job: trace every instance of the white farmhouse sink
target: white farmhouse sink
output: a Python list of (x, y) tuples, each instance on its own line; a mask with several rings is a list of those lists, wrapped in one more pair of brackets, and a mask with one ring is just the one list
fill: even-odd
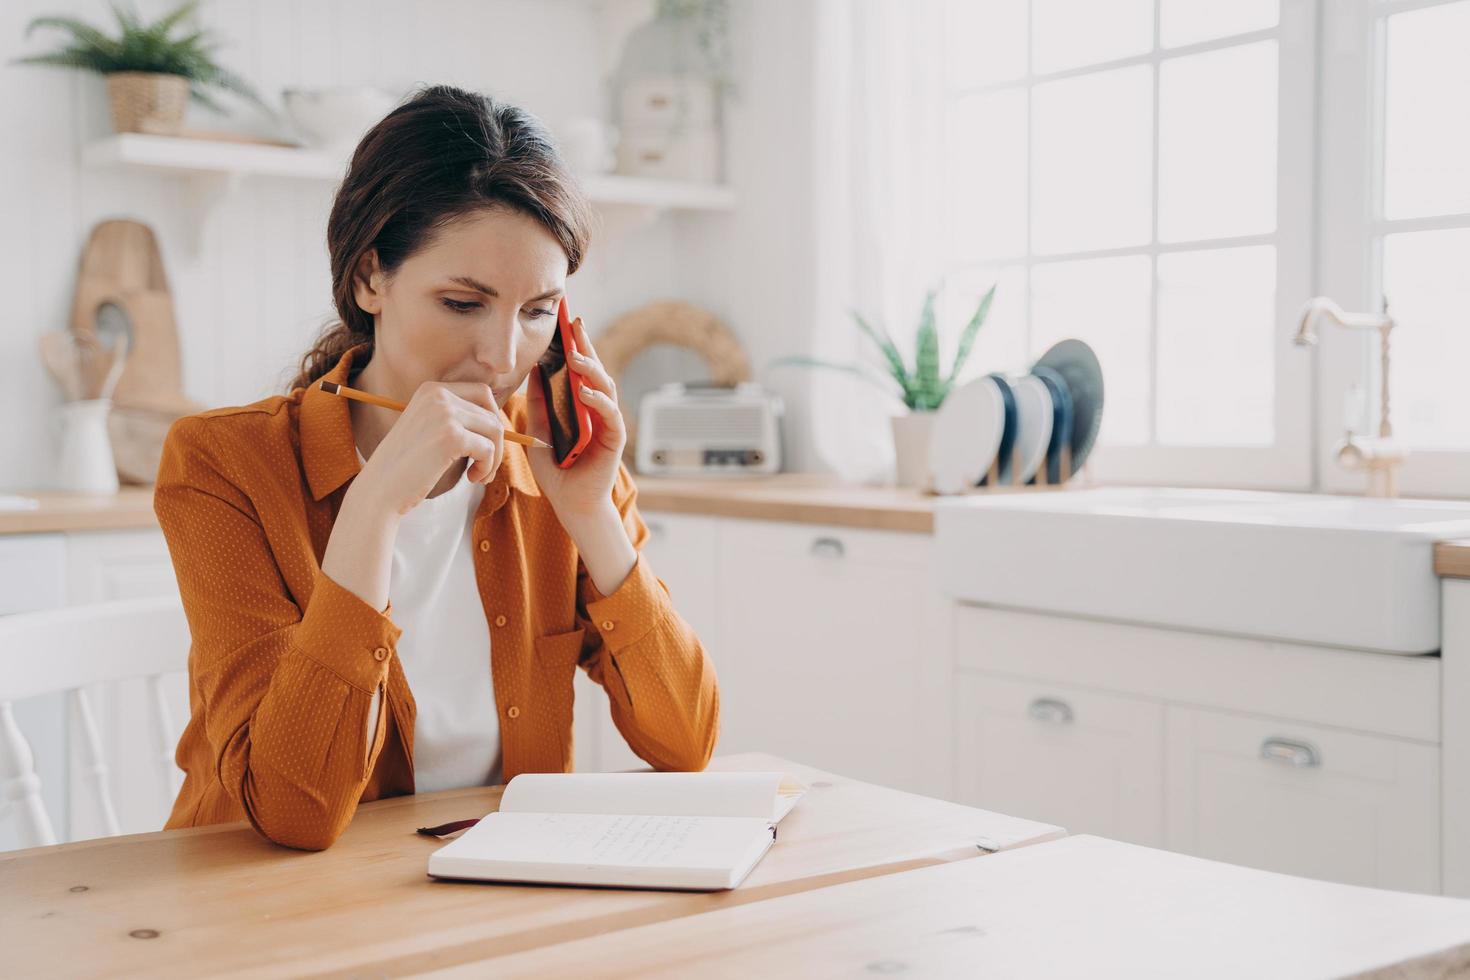
[(1439, 587), (1431, 566), (1434, 541), (1470, 536), (1470, 504), (1415, 500), (1393, 501), (1329, 495), (1150, 488), (1103, 488), (944, 499), (936, 507), (935, 538), (939, 584), (952, 597), (969, 602), (1406, 654), (1435, 652), (1440, 646)]

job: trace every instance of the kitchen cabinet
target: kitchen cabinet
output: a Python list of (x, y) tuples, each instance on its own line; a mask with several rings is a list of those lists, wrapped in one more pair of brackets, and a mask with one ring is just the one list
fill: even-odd
[(1438, 746), (1349, 732), (1290, 721), (1172, 706), (1167, 711), (1168, 848), (1198, 856), (1303, 876), (1369, 886), (1421, 892), (1440, 891), (1439, 841)]
[[(723, 680), (718, 634), (721, 595), (718, 555), (720, 533), (719, 520), (699, 516), (643, 513), (650, 534), (643, 547), (643, 557), (667, 587), (678, 611), (697, 633)], [(576, 767), (582, 771), (613, 771), (646, 767), (646, 763), (634, 754), (612, 722), (607, 698), (603, 689), (578, 670), (575, 683), (574, 720), (574, 746)]]
[[(654, 513), (644, 515), (653, 533), (644, 554), (667, 585), (680, 614), (695, 628), (711, 657), (721, 685), (721, 732), (717, 752), (762, 751), (807, 760), (819, 768), (915, 791), (947, 795), (949, 740), (946, 709), (940, 708), (949, 675), (943, 606), (929, 579), (928, 536), (817, 525)], [(578, 764), (604, 771), (641, 766), (611, 722), (603, 693), (582, 677), (578, 693)]]
[(942, 617), (929, 577), (929, 537), (817, 525), (730, 520), (724, 523), (720, 554), (722, 581), (727, 585), (719, 640), (730, 669), (722, 673), (722, 752), (761, 751), (808, 760), (816, 767), (899, 788), (927, 792), (948, 789), (934, 784), (948, 735), (936, 727), (934, 706), (948, 672), (945, 644), (936, 629)]
[(1470, 579), (1446, 578), (1442, 582), (1442, 613), (1443, 709), (1440, 781), (1443, 888), (1444, 894), (1470, 898)]
[(74, 605), (123, 599), (148, 597), (172, 594), (177, 588), (174, 572), (165, 540), (157, 530), (120, 530), (66, 534), (66, 559), (68, 603)]
[(959, 604), (953, 608), (956, 673), (956, 788), (962, 802), (1058, 823), (1071, 831), (1151, 843), (1199, 856), (1336, 881), (1429, 892), (1440, 892), (1440, 658), (1390, 656)]
[(0, 537), (0, 615), (53, 608), (64, 604), (67, 586), (66, 553), (66, 537), (61, 534), (26, 534)]
[(1000, 675), (961, 671), (955, 678), (956, 798), (961, 803), (1010, 814), (1021, 814), (1066, 828), (1071, 833), (1087, 833), (1150, 846), (1163, 846), (1163, 706), (1156, 702), (1083, 690), (1049, 682), (1010, 679)]

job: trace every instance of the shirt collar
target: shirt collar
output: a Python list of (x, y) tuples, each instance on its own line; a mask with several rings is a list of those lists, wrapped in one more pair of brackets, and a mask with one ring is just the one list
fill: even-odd
[[(353, 359), (370, 355), (368, 344), (359, 344), (347, 350), (324, 376), (307, 387), (302, 396), (299, 420), (302, 458), (313, 500), (321, 500), (355, 476), (361, 469), (352, 430), (348, 399), (320, 390), (320, 379), (346, 385), (353, 373)], [(504, 461), (487, 489), (505, 485), (525, 495), (540, 496), (541, 492), (533, 476), (525, 447), (506, 441)], [(526, 414), (523, 395), (516, 394), (503, 407), (504, 415), (523, 431)]]

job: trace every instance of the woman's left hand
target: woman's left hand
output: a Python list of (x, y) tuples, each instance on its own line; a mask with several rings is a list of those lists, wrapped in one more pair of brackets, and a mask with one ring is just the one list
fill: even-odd
[[(593, 415), (593, 438), (572, 466), (564, 469), (557, 466), (552, 450), (530, 449), (528, 454), (534, 477), (564, 525), (571, 531), (573, 525), (598, 519), (613, 505), (612, 491), (627, 438), (625, 424), (616, 400), (616, 386), (593, 348), (580, 316), (572, 325), (579, 352), (570, 352), (569, 366), (583, 378), (582, 396)], [(538, 364), (527, 387), (530, 434), (546, 442), (551, 442), (541, 378), (541, 370)]]

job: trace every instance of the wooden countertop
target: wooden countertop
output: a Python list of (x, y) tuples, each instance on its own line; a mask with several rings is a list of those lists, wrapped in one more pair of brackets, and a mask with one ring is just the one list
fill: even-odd
[[(903, 488), (846, 484), (830, 476), (811, 474), (779, 474), (771, 477), (709, 480), (638, 477), (640, 510), (648, 511), (814, 523), (920, 533), (932, 533), (934, 496)], [(40, 500), (40, 508), (30, 510), (0, 510), (0, 534), (82, 531), (155, 527), (151, 487), (127, 487), (116, 495), (85, 495), (47, 491), (22, 493)]]
[(808, 786), (808, 792), (781, 822), (776, 843), (738, 890), (712, 893), (526, 886), (432, 880), (425, 874), (428, 855), (442, 843), (414, 833), (415, 828), (483, 815), (498, 806), (501, 786), (404, 796), (362, 804), (343, 836), (326, 851), (308, 853), (272, 845), (243, 822), (112, 838), (0, 853), (0, 941), (6, 973), (21, 976), (134, 975), (316, 975), (331, 972), (393, 976), (455, 967), (562, 942), (862, 879), (962, 860), (992, 861), (976, 842), (1000, 849), (1059, 838), (1060, 829), (837, 776), (771, 756), (753, 753), (716, 758), (710, 769), (789, 772)]
[(760, 477), (700, 480), (641, 476), (637, 477), (639, 510), (826, 524), (881, 530), (932, 533), (936, 497), (911, 489), (888, 486), (867, 486), (844, 483), (827, 475), (794, 473)]
[(125, 487), (116, 495), (79, 494), (54, 491), (23, 492), (17, 495), (38, 499), (40, 507), (28, 510), (0, 510), (0, 534), (12, 534), (144, 528), (157, 526), (152, 504), (153, 487)]
[[(761, 478), (706, 480), (638, 476), (640, 508), (645, 511), (824, 524), (928, 534), (933, 532), (935, 497), (915, 490), (888, 486), (865, 486), (844, 483), (828, 475), (791, 473)], [(116, 495), (92, 495), (42, 491), (21, 494), (39, 499), (40, 508), (29, 510), (0, 510), (0, 535), (9, 534), (144, 528), (157, 526), (152, 507), (152, 487), (126, 487)], [(1434, 550), (1434, 572), (1443, 578), (1470, 579), (1470, 538), (1436, 543)]]
[(1447, 578), (1470, 579), (1470, 538), (1436, 543), (1434, 550), (1434, 570), (1437, 575)]

